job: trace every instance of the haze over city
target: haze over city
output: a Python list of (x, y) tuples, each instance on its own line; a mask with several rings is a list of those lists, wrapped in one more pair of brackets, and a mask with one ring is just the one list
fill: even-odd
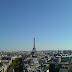
[(33, 47), (33, 39), (35, 36), (36, 42), (36, 49), (39, 50), (59, 50), (57, 49), (62, 50), (72, 50), (72, 43), (71, 45), (72, 41), (72, 0), (45, 0), (47, 1), (41, 0), (11, 0), (13, 1), (9, 0), (8, 1), (6, 0), (0, 0), (0, 51), (25, 51), (23, 50), (27, 51), (31, 51)]

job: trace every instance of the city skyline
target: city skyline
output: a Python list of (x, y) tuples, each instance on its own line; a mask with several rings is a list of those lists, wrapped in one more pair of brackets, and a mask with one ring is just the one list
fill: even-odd
[(9, 1), (3, 0), (5, 1), (0, 1), (0, 51), (21, 51), (19, 50), (24, 51), (24, 50), (27, 51), (31, 51), (33, 47), (33, 39), (35, 36), (36, 40), (36, 49), (39, 50), (59, 50), (57, 49), (62, 50), (72, 50), (72, 44), (71, 46), (72, 40), (72, 27), (71, 29), (72, 25), (72, 0), (68, 1), (67, 0), (61, 1), (63, 0), (58, 1), (58, 0), (51, 1), (35, 0), (37, 1), (33, 0), (23, 1), (15, 0), (17, 1), (11, 0), (13, 1)]

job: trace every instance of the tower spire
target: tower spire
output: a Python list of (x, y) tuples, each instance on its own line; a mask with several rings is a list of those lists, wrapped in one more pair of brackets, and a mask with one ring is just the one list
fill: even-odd
[(35, 47), (35, 36), (34, 38), (34, 49)]

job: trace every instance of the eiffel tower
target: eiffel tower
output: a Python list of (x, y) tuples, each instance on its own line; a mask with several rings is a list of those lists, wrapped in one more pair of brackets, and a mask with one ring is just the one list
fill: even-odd
[(34, 46), (31, 53), (33, 57), (36, 57), (36, 53), (35, 42), (35, 37), (34, 39)]

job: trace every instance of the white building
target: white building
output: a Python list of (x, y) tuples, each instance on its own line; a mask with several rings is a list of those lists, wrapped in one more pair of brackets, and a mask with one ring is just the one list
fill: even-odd
[(58, 71), (61, 72), (71, 72), (72, 70), (72, 66), (71, 65), (67, 63), (67, 64), (62, 65), (62, 68)]

